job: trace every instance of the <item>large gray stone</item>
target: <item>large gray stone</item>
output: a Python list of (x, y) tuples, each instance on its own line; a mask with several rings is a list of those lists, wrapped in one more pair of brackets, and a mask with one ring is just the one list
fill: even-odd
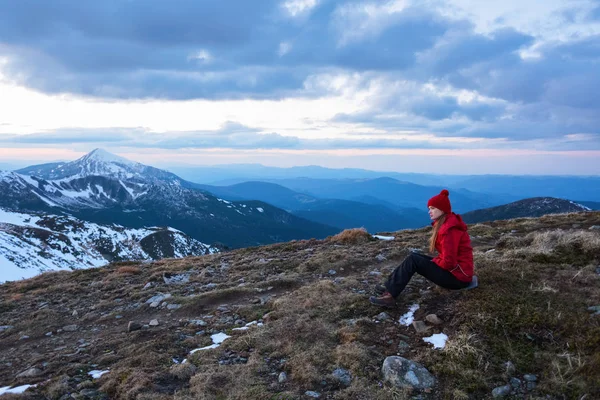
[(345, 369), (339, 368), (338, 368), (333, 371), (332, 375), (344, 386), (350, 386), (352, 379), (350, 372)]
[(435, 385), (436, 381), (435, 377), (424, 367), (420, 364), (402, 357), (396, 356), (390, 356), (385, 359), (382, 368), (382, 372), (384, 376), (384, 380), (399, 388), (405, 388), (410, 387), (421, 390), (431, 388)]
[(510, 385), (506, 385), (498, 387), (497, 387), (492, 390), (492, 397), (495, 398), (502, 398), (507, 396), (510, 395), (512, 389)]

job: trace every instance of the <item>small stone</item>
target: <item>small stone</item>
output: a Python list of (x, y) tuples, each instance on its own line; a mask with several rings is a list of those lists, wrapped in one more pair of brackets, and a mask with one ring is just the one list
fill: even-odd
[(600, 225), (593, 225), (588, 229), (593, 230), (600, 230)]
[(44, 335), (49, 337), (53, 335), (53, 333), (52, 332), (48, 332)]
[(180, 308), (181, 308), (181, 304), (168, 304), (167, 307), (168, 310), (176, 310)]
[(278, 377), (278, 381), (279, 383), (283, 383), (287, 381), (287, 374), (285, 372), (281, 372)]
[(525, 374), (524, 376), (523, 374), (523, 379), (528, 382), (536, 382), (537, 380), (537, 376), (533, 374)]
[(405, 341), (401, 340), (398, 344), (398, 353), (401, 355), (405, 354), (410, 348), (410, 345)]
[(154, 301), (156, 302), (152, 302), (150, 305), (151, 308), (157, 308), (160, 304), (160, 302), (158, 301)]
[(530, 391), (536, 388), (537, 385), (536, 382), (527, 382), (526, 386), (528, 391)]
[(423, 321), (414, 321), (412, 324), (413, 327), (417, 333), (423, 333), (428, 331), (431, 327), (427, 326)]
[(505, 365), (507, 375), (511, 376), (516, 372), (516, 368), (512, 362), (511, 361), (507, 361), (504, 365)]
[(331, 275), (335, 275), (337, 273), (336, 270), (331, 269), (327, 272)]
[(72, 332), (77, 331), (78, 329), (78, 325), (72, 324), (74, 325), (69, 325), (62, 327), (63, 331)]
[(128, 332), (132, 332), (138, 330), (140, 330), (142, 327), (143, 326), (139, 323), (132, 321), (131, 320), (128, 324), (127, 330)]
[(72, 312), (72, 316), (74, 317), (78, 317), (78, 313), (77, 310), (75, 310)]
[(382, 273), (378, 271), (371, 271), (370, 270), (369, 275), (374, 276), (380, 276)]
[(379, 253), (376, 257), (377, 260), (381, 262), (387, 259), (386, 258), (384, 255), (380, 254)]
[(154, 319), (150, 321), (148, 325), (151, 326), (157, 326), (159, 325), (159, 321), (156, 319)]
[(149, 283), (146, 283), (142, 290), (144, 290), (148, 289), (152, 287), (152, 283), (151, 282), (147, 282)]
[(385, 312), (382, 312), (376, 316), (375, 319), (382, 321), (390, 320), (391, 319), (390, 315)]
[(521, 380), (517, 378), (513, 377), (510, 380), (510, 385), (514, 388), (519, 388), (521, 384)]
[(261, 303), (261, 299), (259, 298), (253, 298), (255, 299), (251, 299), (250, 302), (250, 303), (255, 304), (259, 304)]
[(13, 327), (14, 326), (6, 325), (2, 325), (4, 326), (0, 326), (0, 333)]
[(338, 368), (333, 371), (332, 375), (344, 386), (350, 386), (352, 379), (350, 372), (345, 369), (339, 368)]
[(320, 398), (320, 393), (313, 391), (307, 391), (306, 390), (305, 395), (313, 398)]
[(405, 358), (398, 356), (389, 356), (384, 361), (382, 368), (382, 373), (384, 377), (384, 380), (396, 387), (401, 388), (405, 388), (410, 387), (419, 390), (431, 388), (435, 385), (436, 381), (435, 377), (423, 366), (420, 364)]
[(430, 314), (425, 317), (426, 321), (434, 325), (439, 325), (443, 323), (443, 321), (435, 314)]
[(503, 386), (497, 387), (492, 390), (492, 394), (493, 398), (498, 398), (505, 397), (509, 395), (510, 395), (512, 389), (510, 385), (505, 385)]
[(208, 324), (203, 320), (193, 320), (189, 322), (197, 326), (205, 326)]

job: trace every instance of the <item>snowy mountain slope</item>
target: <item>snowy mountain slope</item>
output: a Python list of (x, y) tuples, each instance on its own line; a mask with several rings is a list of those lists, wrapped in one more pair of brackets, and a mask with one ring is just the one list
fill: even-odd
[(69, 270), (102, 266), (111, 261), (140, 260), (148, 260), (214, 253), (217, 249), (197, 241), (175, 229), (157, 227), (137, 229), (128, 229), (118, 225), (104, 226), (83, 221), (73, 217), (44, 214), (25, 214), (0, 209), (0, 282), (30, 277), (44, 271), (65, 269)]
[(220, 199), (205, 191), (196, 189), (193, 183), (187, 182), (168, 172), (129, 161), (101, 150), (94, 151), (71, 163), (35, 166), (0, 175), (0, 207), (21, 212), (51, 212), (55, 214), (68, 214), (87, 221), (102, 224), (116, 224), (134, 228), (138, 228), (149, 225), (170, 226), (183, 231), (195, 239), (205, 243), (220, 243), (229, 247), (251, 246), (295, 239), (321, 238), (337, 233), (339, 229), (297, 217), (264, 202), (231, 202)]

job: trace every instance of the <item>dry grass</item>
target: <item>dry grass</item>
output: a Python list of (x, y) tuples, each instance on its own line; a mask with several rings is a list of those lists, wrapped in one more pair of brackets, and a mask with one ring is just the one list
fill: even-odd
[(371, 241), (375, 240), (367, 231), (365, 228), (355, 228), (353, 229), (347, 229), (343, 231), (338, 234), (328, 238), (327, 240), (330, 242), (344, 244), (362, 244)]
[[(394, 241), (376, 241), (362, 229), (347, 230), (324, 241), (297, 241), (181, 260), (164, 260), (150, 264), (113, 264), (105, 268), (45, 275), (29, 280), (0, 285), (0, 325), (14, 325), (14, 329), (0, 333), (0, 339), (9, 351), (0, 354), (1, 385), (31, 383), (6, 377), (47, 361), (43, 380), (48, 382), (26, 393), (22, 398), (59, 398), (88, 386), (117, 399), (299, 399), (312, 389), (331, 399), (409, 399), (419, 396), (422, 400), (489, 398), (492, 388), (509, 382), (505, 362), (514, 362), (517, 378), (528, 372), (538, 375), (538, 388), (527, 399), (600, 399), (600, 319), (586, 311), (589, 306), (600, 304), (600, 276), (595, 271), (600, 262), (600, 233), (586, 228), (600, 224), (600, 213), (583, 213), (493, 222), (470, 226), (476, 253), (476, 269), (481, 284), (477, 290), (458, 292), (427, 288), (432, 284), (415, 276), (395, 309), (386, 310), (392, 320), (380, 323), (373, 317), (382, 311), (366, 301), (373, 285), (382, 279), (370, 271), (389, 272), (412, 248), (425, 246), (430, 229), (398, 232)], [(432, 393), (419, 393), (382, 385), (381, 365), (385, 357), (397, 354), (400, 335), (411, 346), (404, 356), (421, 363), (435, 375), (439, 383)], [(409, 328), (398, 326), (397, 320), (413, 302), (421, 303), (416, 319), (437, 312), (445, 322), (429, 332), (445, 332), (449, 337), (445, 350), (434, 350)], [(178, 311), (150, 307), (144, 302), (156, 293), (171, 293), (170, 302), (184, 305)], [(221, 331), (231, 335), (219, 348), (188, 354), (191, 349), (211, 345), (210, 334)], [(165, 273), (190, 273), (190, 282), (185, 285), (165, 285), (161, 277)], [(353, 375), (350, 387), (343, 387), (330, 375), (335, 368), (345, 368)], [(160, 326), (126, 333), (128, 319), (144, 323), (156, 317)], [(45, 332), (73, 323), (80, 325), (78, 332), (45, 337)], [(232, 331), (237, 325), (262, 318), (266, 325), (245, 331)], [(111, 372), (91, 382), (86, 371), (109, 368)], [(91, 343), (84, 351), (76, 354), (74, 345), (80, 337)], [(222, 364), (231, 355), (248, 359), (245, 363)], [(33, 334), (31, 343), (18, 339), (22, 334)], [(285, 371), (289, 380), (279, 384), (277, 376)], [(204, 319), (208, 325), (199, 327), (189, 321)], [(175, 364), (172, 359), (189, 359), (187, 363)], [(151, 289), (141, 290), (148, 281), (154, 283)], [(60, 350), (61, 340), (68, 346)]]

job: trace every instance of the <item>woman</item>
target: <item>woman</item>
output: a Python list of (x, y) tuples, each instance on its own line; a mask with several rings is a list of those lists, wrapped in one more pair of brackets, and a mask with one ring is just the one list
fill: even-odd
[(448, 289), (463, 289), (470, 285), (473, 277), (473, 253), (466, 225), (460, 216), (452, 212), (448, 190), (443, 189), (440, 194), (430, 198), (427, 204), (432, 221), (433, 229), (429, 242), (430, 254), (437, 250), (439, 254), (434, 258), (420, 253), (411, 253), (389, 276), (384, 287), (379, 287), (383, 292), (379, 297), (371, 296), (370, 302), (377, 305), (389, 307), (394, 306), (397, 297), (404, 289), (414, 273), (418, 273), (438, 285)]

